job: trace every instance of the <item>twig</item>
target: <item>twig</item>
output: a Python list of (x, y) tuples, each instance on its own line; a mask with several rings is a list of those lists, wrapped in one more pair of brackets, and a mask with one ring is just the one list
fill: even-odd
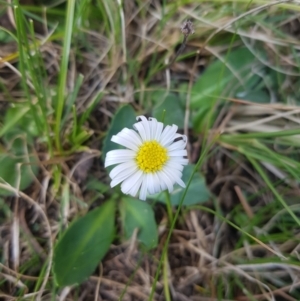
[(194, 33), (193, 23), (189, 20), (188, 20), (184, 22), (181, 27), (181, 31), (184, 35), (183, 41), (175, 56), (171, 62), (169, 63), (168, 67), (172, 65), (181, 53), (182, 53), (186, 46), (187, 42), (188, 36)]

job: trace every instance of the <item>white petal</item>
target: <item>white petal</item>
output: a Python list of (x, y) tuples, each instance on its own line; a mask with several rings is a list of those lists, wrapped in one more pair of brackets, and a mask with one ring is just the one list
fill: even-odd
[(187, 165), (189, 162), (187, 158), (177, 157), (171, 157), (168, 162), (175, 162), (182, 165)]
[(167, 127), (166, 125), (162, 132), (159, 139), (159, 142), (162, 143), (165, 138), (166, 140), (166, 138), (171, 130), (171, 126), (167, 125)]
[(105, 167), (108, 167), (109, 166), (118, 164), (127, 162), (129, 159), (126, 157), (120, 157), (118, 158), (114, 158), (106, 159), (105, 163)]
[(118, 149), (116, 150), (112, 150), (107, 153), (106, 158), (113, 158), (124, 157), (133, 158), (137, 155), (136, 154), (134, 151), (126, 149)]
[(148, 193), (151, 194), (155, 194), (155, 189), (156, 191), (155, 187), (154, 180), (154, 175), (153, 173), (149, 173), (147, 174), (148, 182)]
[(133, 126), (139, 133), (139, 134), (142, 139), (142, 141), (146, 141), (147, 140), (147, 136), (145, 130), (145, 129), (142, 124), (141, 122), (137, 122), (139, 123), (135, 123)]
[(183, 165), (177, 162), (175, 161), (177, 160), (170, 161), (170, 160), (166, 163), (166, 167), (174, 169), (181, 171), (183, 170)]
[(173, 143), (167, 147), (168, 151), (171, 151), (179, 149), (184, 149), (186, 145), (186, 142), (182, 140), (178, 140), (180, 141), (177, 141)]
[(187, 143), (187, 139), (188, 140), (186, 135), (178, 134), (176, 132), (175, 136), (175, 140), (176, 139), (180, 138), (181, 139), (186, 143)]
[(177, 184), (178, 184), (182, 187), (185, 188), (186, 186), (186, 184), (181, 180), (183, 179), (179, 178), (176, 180)]
[(113, 136), (112, 135), (111, 141), (112, 141), (118, 144), (126, 147), (134, 151), (137, 151), (138, 150), (138, 146), (135, 144), (131, 142), (127, 139), (123, 137), (118, 136), (118, 134)]
[(183, 149), (185, 150), (176, 150), (168, 152), (168, 154), (170, 157), (179, 156), (184, 157), (182, 156), (187, 156), (187, 150)]
[(120, 173), (114, 178), (112, 180), (110, 186), (113, 187), (124, 181), (124, 180), (128, 178), (133, 174), (137, 172), (138, 168), (135, 166), (132, 167), (124, 170)]
[(142, 172), (142, 175), (138, 180), (133, 186), (131, 190), (129, 192), (130, 195), (134, 197), (137, 195), (139, 189), (140, 189), (143, 179), (144, 175)]
[(104, 166), (106, 167), (112, 165), (121, 163), (126, 162), (131, 159), (133, 159), (136, 155), (135, 151), (124, 149), (120, 150), (115, 150), (109, 151), (106, 155), (105, 162)]
[(148, 187), (148, 180), (146, 174), (144, 174), (143, 177), (143, 179), (139, 195), (139, 199), (144, 200), (146, 200), (146, 198)]
[(160, 143), (164, 146), (168, 146), (173, 142), (175, 138), (176, 132), (178, 128), (176, 125), (171, 125), (173, 126), (166, 126), (166, 127), (163, 132), (160, 139)]
[(140, 146), (142, 143), (141, 137), (136, 133), (136, 131), (130, 129), (124, 128), (124, 129), (116, 135), (119, 137), (121, 137), (126, 139), (127, 140), (128, 140), (134, 144), (137, 144), (135, 145)]
[(109, 174), (109, 175), (112, 179), (116, 177), (122, 173), (122, 172), (128, 170), (126, 169), (130, 169), (137, 168), (137, 166), (133, 159), (129, 161), (121, 164), (120, 164), (112, 169), (112, 170)]
[(178, 170), (167, 167), (164, 170), (164, 171), (173, 181), (173, 183), (177, 183), (184, 188), (185, 187), (186, 187), (184, 182), (181, 179), (182, 175), (181, 171), (178, 171)]
[(150, 140), (155, 140), (155, 136), (158, 122), (157, 121), (155, 118), (149, 118), (150, 130)]
[(141, 116), (137, 117), (140, 118), (142, 121), (141, 122), (145, 129), (146, 135), (146, 139), (149, 140), (151, 139), (151, 135), (150, 122), (145, 118), (147, 117)]
[(160, 183), (162, 190), (164, 190), (163, 188), (167, 187), (169, 192), (172, 192), (173, 190), (173, 182), (170, 178), (164, 171), (165, 170), (162, 170), (157, 173), (160, 179), (161, 185)]
[(172, 181), (173, 185), (176, 181), (175, 178), (181, 178), (182, 176), (182, 172), (179, 170), (171, 168), (167, 166), (165, 166), (163, 171), (167, 174)]
[(155, 192), (153, 193), (159, 193), (161, 190), (160, 180), (156, 172), (155, 174), (154, 172), (153, 176), (154, 186), (154, 190)]
[(154, 140), (160, 141), (160, 138), (162, 134), (163, 128), (163, 123), (159, 122), (157, 122), (155, 136), (154, 135)]
[(159, 183), (161, 191), (167, 190), (168, 188), (165, 182), (163, 180), (162, 182), (161, 176), (159, 173)]
[(136, 122), (133, 126), (139, 133), (142, 138), (143, 141), (149, 141), (150, 139), (150, 123), (146, 118), (145, 116), (139, 116), (138, 115), (137, 120), (141, 119), (141, 121), (137, 123)]
[(138, 170), (138, 171), (124, 181), (121, 185), (121, 189), (124, 194), (129, 194), (133, 196), (135, 196), (141, 185), (143, 178), (143, 172), (140, 170)]

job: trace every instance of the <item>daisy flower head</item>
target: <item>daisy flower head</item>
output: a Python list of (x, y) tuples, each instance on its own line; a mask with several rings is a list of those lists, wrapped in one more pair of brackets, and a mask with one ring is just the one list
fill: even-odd
[(139, 191), (139, 199), (146, 200), (147, 193), (151, 195), (167, 189), (172, 193), (174, 184), (176, 183), (185, 188), (185, 184), (181, 178), (182, 176), (183, 166), (188, 164), (186, 147), (187, 141), (187, 137), (177, 133), (178, 126), (174, 125), (164, 127), (163, 123), (159, 122), (154, 118), (147, 119), (145, 116), (137, 116), (138, 122), (133, 125), (134, 130), (125, 128), (120, 132), (112, 137), (110, 140), (126, 148), (124, 149), (112, 150), (107, 153), (105, 160), (105, 167), (116, 165), (109, 174), (111, 180), (111, 188), (121, 183), (121, 189), (124, 194), (128, 194), (135, 197)]

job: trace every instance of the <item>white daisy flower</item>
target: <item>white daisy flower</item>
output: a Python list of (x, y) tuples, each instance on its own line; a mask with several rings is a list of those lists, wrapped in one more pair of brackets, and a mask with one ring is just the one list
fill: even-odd
[(187, 152), (185, 148), (187, 143), (187, 136), (176, 133), (178, 128), (176, 125), (166, 126), (163, 130), (163, 123), (159, 122), (154, 118), (147, 119), (143, 116), (138, 116), (136, 120), (142, 120), (132, 125), (135, 130), (125, 128), (120, 132), (112, 137), (110, 140), (127, 148), (109, 151), (106, 156), (105, 161), (105, 167), (118, 164), (117, 166), (113, 168), (109, 175), (112, 180), (111, 187), (114, 187), (122, 182), (121, 187), (122, 192), (135, 197), (139, 190), (139, 198), (145, 201), (147, 193), (151, 195), (167, 189), (172, 193), (174, 184), (176, 183), (185, 188), (185, 184), (181, 179), (182, 175), (183, 165), (188, 165)]

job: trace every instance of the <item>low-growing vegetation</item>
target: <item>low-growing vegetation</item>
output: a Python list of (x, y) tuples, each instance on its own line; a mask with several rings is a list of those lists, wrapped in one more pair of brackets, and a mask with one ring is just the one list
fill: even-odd
[[(299, 234), (300, 230), (300, 139), (299, 72), (300, 1), (239, 0), (225, 1), (156, 0), (134, 1), (108, 0), (48, 0), (0, 1), (0, 300), (176, 300), (180, 301), (235, 300), (300, 300)], [(139, 115), (153, 123), (153, 117), (166, 127), (176, 125), (175, 145), (180, 145), (173, 173), (156, 178), (144, 176), (143, 181), (149, 181), (146, 202), (144, 193), (134, 195), (127, 181), (123, 186), (111, 184), (111, 180), (125, 183), (125, 168), (113, 171), (106, 156), (110, 151), (125, 148), (113, 142), (124, 128), (133, 129)], [(163, 160), (157, 171), (170, 157), (162, 151)], [(157, 135), (158, 148), (166, 142)], [(135, 188), (145, 189), (141, 181)]]

